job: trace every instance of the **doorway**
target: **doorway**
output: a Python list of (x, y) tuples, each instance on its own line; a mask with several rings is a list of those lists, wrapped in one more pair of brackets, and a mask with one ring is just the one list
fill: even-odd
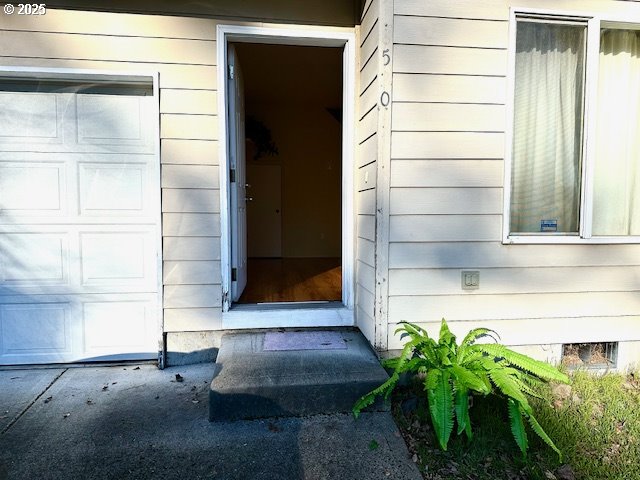
[[(236, 262), (242, 266), (240, 255), (246, 255), (246, 281), (242, 287), (237, 271), (233, 301), (239, 304), (261, 304), (342, 301), (341, 251), (342, 109), (342, 48), (254, 43), (229, 43), (229, 58), (233, 65), (235, 82), (229, 82), (239, 100), (231, 99), (229, 119), (243, 118), (243, 122), (236, 122), (239, 129), (244, 125), (244, 145), (237, 148), (238, 162), (245, 161), (236, 171), (245, 170), (244, 199), (236, 198), (237, 206), (246, 217), (246, 223), (232, 231), (232, 252), (237, 249)], [(239, 142), (243, 132), (237, 132)], [(233, 111), (243, 107), (243, 112)]]
[[(234, 26), (218, 26), (218, 57), (227, 68), (219, 70), (221, 135), (226, 141), (221, 147), (221, 192), (223, 311), (223, 324), (228, 328), (246, 328), (252, 321), (245, 307), (252, 307), (251, 312), (269, 308), (269, 322), (283, 326), (336, 325), (352, 324), (354, 243), (353, 206), (353, 139), (355, 56), (352, 32), (331, 32)], [(323, 314), (302, 313), (291, 320), (291, 308), (298, 309), (327, 303)], [(242, 317), (232, 313), (232, 305), (243, 309)], [(288, 314), (283, 316), (276, 312), (285, 307)]]

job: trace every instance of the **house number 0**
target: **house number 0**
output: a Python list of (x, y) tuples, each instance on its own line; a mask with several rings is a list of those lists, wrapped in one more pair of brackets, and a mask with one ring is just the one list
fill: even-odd
[(383, 107), (387, 107), (389, 105), (390, 101), (390, 96), (388, 92), (387, 91), (383, 91), (380, 98), (380, 102)]

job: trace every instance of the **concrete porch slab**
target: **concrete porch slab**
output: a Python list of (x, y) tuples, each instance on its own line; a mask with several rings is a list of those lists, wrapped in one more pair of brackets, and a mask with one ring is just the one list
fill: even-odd
[[(344, 412), (349, 412), (356, 400), (384, 382), (388, 377), (364, 336), (358, 331), (351, 329), (338, 329), (347, 348), (335, 349), (268, 351), (264, 349), (265, 333), (249, 333), (227, 334), (223, 338), (216, 362), (214, 375), (209, 394), (209, 420), (214, 421), (223, 421), (258, 418)], [(381, 402), (373, 407), (378, 410), (386, 408)]]

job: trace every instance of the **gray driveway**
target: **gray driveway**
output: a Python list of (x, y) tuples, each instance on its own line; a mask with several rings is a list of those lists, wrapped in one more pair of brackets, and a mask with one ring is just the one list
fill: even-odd
[(420, 480), (421, 476), (409, 456), (404, 443), (388, 412), (365, 413), (356, 422), (350, 415), (341, 414), (221, 423), (210, 423), (207, 419), (207, 401), (208, 387), (213, 374), (213, 364), (204, 364), (160, 370), (151, 365), (58, 369), (0, 370), (0, 480), (51, 479), (234, 479), (403, 479)]

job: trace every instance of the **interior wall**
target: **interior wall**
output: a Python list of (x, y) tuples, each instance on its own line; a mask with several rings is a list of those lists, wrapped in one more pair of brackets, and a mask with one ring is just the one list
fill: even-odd
[[(282, 173), (282, 256), (287, 257), (341, 257), (341, 123), (328, 109), (340, 109), (342, 101), (342, 50), (337, 48), (307, 47), (278, 45), (238, 44), (237, 49), (245, 80), (245, 99), (246, 117), (252, 116), (263, 123), (269, 130), (278, 151), (278, 155), (261, 157), (255, 161), (249, 147), (247, 163), (280, 165)], [(249, 230), (248, 235), (262, 235)]]

